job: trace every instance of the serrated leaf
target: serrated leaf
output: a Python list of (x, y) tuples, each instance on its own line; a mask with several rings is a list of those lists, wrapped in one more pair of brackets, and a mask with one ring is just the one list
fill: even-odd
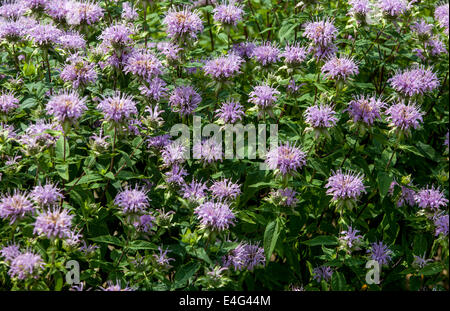
[(269, 260), (274, 250), (279, 236), (280, 231), (279, 220), (275, 220), (267, 224), (264, 235), (264, 250), (267, 262)]
[(97, 236), (99, 237), (90, 238), (90, 240), (91, 240), (98, 243), (103, 243), (110, 244), (118, 246), (124, 246), (124, 243), (118, 238), (113, 236), (107, 235), (103, 235), (105, 236)]
[(326, 245), (337, 245), (338, 243), (338, 241), (336, 237), (332, 236), (328, 236), (322, 235), (323, 236), (318, 236), (312, 239), (306, 241), (300, 242), (309, 246)]

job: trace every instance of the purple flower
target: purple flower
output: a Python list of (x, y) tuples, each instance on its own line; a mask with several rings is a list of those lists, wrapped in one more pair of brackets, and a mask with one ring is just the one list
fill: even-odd
[(185, 184), (184, 177), (188, 175), (186, 170), (181, 166), (177, 165), (172, 165), (171, 170), (165, 173), (166, 180), (168, 183), (172, 183), (177, 185), (181, 185)]
[(296, 206), (299, 200), (296, 197), (298, 193), (294, 190), (290, 188), (285, 188), (283, 189), (279, 189), (276, 191), (271, 191), (270, 193), (270, 197), (274, 202), (277, 205), (292, 207)]
[(12, 195), (2, 195), (0, 202), (0, 218), (6, 219), (10, 218), (10, 222), (11, 226), (17, 220), (24, 218), (28, 214), (34, 212), (35, 208), (32, 203), (29, 199), (29, 195), (19, 191), (15, 190)]
[(159, 254), (153, 254), (153, 256), (155, 260), (159, 267), (165, 270), (171, 268), (170, 261), (174, 261), (175, 259), (167, 257), (167, 254), (169, 251), (167, 248), (164, 252), (161, 246), (159, 248), (158, 246)]
[(240, 6), (236, 4), (234, 0), (232, 0), (228, 3), (224, 2), (214, 8), (213, 11), (214, 15), (213, 16), (214, 20), (226, 25), (232, 25), (236, 26), (239, 21), (242, 20), (242, 16), (244, 12)]
[(354, 98), (353, 100), (349, 102), (349, 106), (347, 110), (352, 117), (355, 123), (361, 121), (371, 126), (376, 119), (382, 119), (380, 114), (381, 110), (386, 104), (379, 99), (374, 96), (371, 97), (367, 96), (361, 95)]
[(420, 190), (418, 192), (415, 196), (415, 201), (422, 209), (429, 208), (436, 210), (442, 206), (446, 206), (449, 201), (445, 197), (443, 192), (439, 188), (435, 188), (433, 184), (430, 189), (428, 185), (427, 187)]
[(322, 104), (324, 105), (319, 105), (308, 107), (305, 112), (305, 122), (313, 128), (330, 128), (336, 125), (337, 118), (335, 117), (336, 113), (333, 108), (328, 105)]
[(312, 41), (315, 45), (319, 45), (324, 47), (329, 45), (333, 43), (337, 36), (338, 32), (333, 24), (333, 20), (327, 18), (323, 20), (318, 20), (314, 22), (309, 22), (305, 24), (305, 30), (303, 36), (307, 38)]
[(248, 59), (252, 57), (253, 53), (253, 51), (256, 46), (254, 43), (250, 42), (240, 42), (242, 43), (234, 44), (231, 50), (231, 54), (232, 53), (239, 55), (240, 57)]
[(443, 213), (436, 215), (433, 220), (434, 220), (435, 230), (435, 235), (438, 236), (441, 234), (444, 236), (448, 236), (449, 230), (449, 215), (447, 214), (441, 214)]
[(81, 86), (85, 86), (90, 83), (94, 83), (97, 79), (97, 74), (94, 68), (95, 64), (91, 63), (87, 61), (82, 57), (77, 54), (71, 56), (67, 59), (67, 63), (61, 72), (60, 77), (63, 81), (72, 83), (72, 87), (76, 89)]
[(279, 91), (267, 85), (254, 86), (252, 93), (249, 94), (249, 98), (248, 102), (255, 104), (261, 114), (267, 111), (271, 114), (271, 109), (275, 104), (277, 100), (277, 96), (281, 94)]
[(434, 12), (434, 16), (435, 18), (438, 22), (441, 27), (444, 28), (444, 31), (448, 36), (449, 32), (449, 3), (442, 3), (442, 4), (436, 7)]
[(25, 6), (23, 2), (11, 0), (12, 1), (4, 1), (0, 7), (0, 16), (10, 20), (17, 20), (17, 19), (25, 14), (27, 10), (27, 6)]
[(336, 45), (334, 44), (330, 44), (326, 46), (317, 45), (319, 46), (312, 46), (308, 49), (308, 53), (313, 53), (316, 60), (317, 61), (334, 58), (338, 50)]
[(19, 100), (17, 99), (12, 91), (7, 92), (3, 91), (0, 94), (0, 114), (5, 113), (3, 114), (7, 114), (14, 109), (18, 107)]
[(99, 288), (103, 291), (134, 291), (134, 289), (125, 285), (125, 286), (120, 283), (121, 282), (116, 280), (116, 283), (111, 282), (113, 281), (108, 281), (107, 284), (107, 286)]
[(428, 263), (433, 261), (433, 259), (425, 259), (425, 254), (422, 256), (418, 256), (414, 255), (414, 260), (413, 265), (418, 267), (420, 268), (424, 268)]
[(167, 90), (166, 85), (167, 85), (165, 81), (158, 77), (155, 77), (148, 82), (148, 85), (143, 85), (139, 86), (139, 90), (140, 90), (142, 95), (146, 96), (155, 101), (159, 101), (163, 98), (167, 98)]
[(63, 239), (70, 237), (72, 221), (73, 216), (68, 214), (67, 210), (59, 208), (54, 209), (46, 210), (38, 215), (34, 224), (34, 228), (33, 233), (39, 236), (42, 235), (46, 236), (50, 239), (60, 238)]
[(256, 46), (253, 48), (251, 57), (252, 57), (259, 63), (264, 66), (270, 65), (278, 62), (280, 58), (280, 50), (270, 42), (265, 42), (260, 45)]
[[(416, 202), (415, 203), (415, 198), (416, 192), (413, 190), (409, 188), (402, 185), (401, 186), (401, 192), (397, 202), (397, 206), (400, 207), (404, 206), (406, 204), (410, 206), (414, 206)], [(389, 193), (391, 195), (393, 195), (395, 185), (399, 184), (395, 181), (393, 181), (390, 186)], [(410, 183), (409, 186), (411, 186)]]
[(444, 142), (444, 146), (446, 146), (448, 151), (449, 147), (449, 130), (446, 134)]
[(287, 64), (296, 66), (303, 62), (306, 58), (308, 54), (308, 50), (304, 47), (302, 47), (297, 44), (292, 44), (294, 45), (287, 45), (284, 50), (284, 52), (280, 55), (286, 60), (284, 60)]
[(272, 149), (267, 153), (265, 162), (271, 170), (278, 170), (277, 173), (280, 172), (283, 176), (289, 174), (293, 175), (299, 169), (306, 165), (306, 153), (299, 148), (294, 145), (289, 143), (286, 143), (281, 145), (274, 149)]
[(222, 161), (223, 155), (222, 149), (222, 145), (221, 141), (217, 141), (213, 138), (203, 140), (195, 143), (193, 147), (193, 159), (200, 159), (205, 165), (206, 163), (210, 164), (219, 160)]
[(448, 52), (445, 44), (440, 40), (438, 36), (434, 36), (424, 43), (424, 46), (428, 49), (431, 56), (438, 56), (441, 54), (448, 54)]
[(253, 244), (248, 244), (246, 245), (245, 246), (245, 265), (249, 271), (252, 271), (256, 266), (261, 265), (265, 265), (265, 260), (264, 249), (257, 244), (251, 245)]
[(245, 115), (243, 108), (244, 108), (240, 103), (233, 100), (229, 100), (226, 102), (222, 103), (220, 108), (215, 111), (216, 113), (216, 117), (220, 119), (223, 123), (229, 123), (234, 124), (237, 120), (242, 121), (242, 119)]
[(48, 0), (22, 0), (21, 6), (22, 5), (28, 8), (36, 11), (40, 10), (44, 10), (50, 3), (52, 1)]
[(230, 208), (228, 204), (221, 202), (216, 203), (214, 202), (204, 202), (197, 207), (194, 211), (200, 221), (201, 226), (214, 230), (221, 231), (228, 229), (230, 225), (234, 225), (235, 216), (233, 212)]
[(414, 33), (418, 35), (419, 39), (423, 41), (427, 40), (432, 34), (433, 25), (431, 24), (425, 23), (427, 22), (423, 19), (422, 19), (418, 21), (417, 21), (411, 25), (411, 29)]
[(154, 225), (154, 223), (156, 219), (152, 214), (145, 214), (140, 216), (137, 222), (133, 223), (133, 225), (136, 229), (138, 231), (144, 232), (149, 234)]
[(8, 272), (11, 278), (17, 277), (18, 279), (22, 280), (33, 277), (37, 279), (40, 272), (44, 269), (45, 265), (41, 257), (41, 256), (29, 251), (21, 254), (16, 257), (11, 261), (10, 268)]
[(237, 198), (237, 196), (239, 196), (241, 192), (240, 188), (240, 184), (234, 183), (229, 179), (225, 179), (218, 181), (214, 181), (210, 189), (214, 198), (218, 200), (233, 200)]
[(127, 20), (132, 21), (138, 18), (139, 16), (139, 15), (135, 9), (131, 6), (129, 2), (124, 2), (122, 5), (122, 11), (121, 18)]
[(390, 18), (396, 17), (405, 13), (409, 10), (410, 6), (407, 0), (378, 0), (378, 6), (385, 15)]
[(333, 200), (343, 200), (352, 199), (356, 200), (361, 194), (366, 192), (363, 182), (364, 175), (348, 171), (343, 173), (340, 169), (334, 173), (328, 178), (328, 182), (325, 186), (327, 189), (326, 194), (333, 196)]
[(183, 193), (183, 198), (187, 199), (191, 202), (198, 202), (204, 198), (206, 197), (207, 186), (203, 182), (193, 179), (192, 182), (183, 184), (181, 190), (182, 195)]
[(8, 245), (3, 247), (0, 251), (0, 256), (4, 258), (6, 262), (10, 263), (11, 262), (18, 256), (21, 255), (20, 249), (18, 245), (14, 244), (10, 244)]
[(152, 147), (157, 149), (161, 149), (170, 144), (170, 135), (166, 134), (162, 135), (161, 135), (153, 137), (149, 137), (147, 140), (148, 145), (146, 145), (150, 148)]
[(30, 195), (34, 202), (41, 206), (52, 205), (58, 203), (58, 201), (64, 198), (64, 196), (59, 188), (52, 184), (47, 182), (47, 184), (43, 186), (39, 185), (34, 187), (34, 188)]
[(122, 212), (125, 214), (135, 214), (144, 213), (149, 206), (149, 200), (147, 194), (148, 191), (143, 189), (136, 186), (135, 189), (131, 189), (129, 186), (124, 190), (117, 194), (114, 200), (114, 204), (122, 208)]
[(187, 6), (179, 9), (170, 8), (162, 23), (166, 26), (167, 30), (166, 30), (169, 37), (175, 39), (197, 39), (197, 34), (203, 31), (203, 26), (202, 21), (199, 16), (197, 11), (191, 11)]
[(32, 154), (38, 152), (55, 144), (59, 137), (60, 136), (53, 136), (47, 131), (62, 131), (61, 125), (53, 123), (46, 123), (42, 120), (38, 120), (35, 124), (31, 125), (26, 129), (24, 134), (22, 134), (18, 140), (24, 147), (27, 154)]
[(340, 236), (339, 239), (344, 245), (350, 249), (357, 247), (362, 241), (360, 240), (364, 237), (362, 235), (358, 235), (359, 230), (354, 229), (350, 226), (348, 226), (347, 230), (342, 231)]
[(358, 67), (352, 58), (346, 56), (342, 57), (337, 57), (335, 56), (327, 61), (322, 67), (321, 72), (327, 78), (335, 80), (343, 80), (343, 81), (347, 80), (350, 76), (355, 75), (359, 73)]
[(216, 80), (221, 80), (233, 77), (239, 74), (241, 65), (244, 61), (239, 55), (231, 54), (227, 56), (223, 56), (207, 61), (203, 68), (204, 72), (211, 77)]
[(412, 96), (429, 92), (435, 89), (439, 86), (439, 81), (435, 73), (431, 69), (427, 69), (423, 66), (417, 66), (409, 70), (402, 71), (396, 72), (396, 74), (388, 80), (392, 87), (398, 92), (406, 96)]
[(170, 42), (159, 42), (157, 45), (157, 49), (169, 60), (176, 60), (180, 57), (179, 52), (184, 50), (174, 43)]
[(135, 33), (129, 26), (119, 24), (115, 24), (104, 29), (99, 38), (99, 39), (103, 41), (101, 44), (103, 49), (108, 50), (112, 48), (113, 50), (117, 49), (121, 49), (131, 44), (133, 40), (129, 37)]
[(52, 115), (58, 120), (62, 123), (68, 121), (73, 123), (82, 116), (83, 112), (87, 109), (84, 98), (80, 98), (77, 92), (62, 91), (57, 95), (52, 97), (49, 101), (46, 106), (46, 110), (47, 114)]
[(9, 42), (15, 43), (23, 40), (27, 30), (26, 26), (20, 21), (4, 21), (0, 22), (0, 39), (4, 39)]
[(313, 277), (316, 281), (320, 283), (323, 280), (327, 282), (331, 279), (333, 272), (333, 270), (328, 266), (320, 266), (313, 269)]
[(222, 259), (224, 268), (228, 268), (229, 266), (233, 266), (235, 270), (241, 270), (246, 268), (251, 271), (258, 265), (265, 265), (264, 249), (257, 244), (250, 244), (243, 242), (241, 242), (232, 250), (226, 255)]
[(132, 97), (128, 95), (116, 91), (114, 95), (110, 97), (104, 97), (102, 101), (97, 105), (97, 109), (101, 110), (104, 114), (106, 119), (115, 122), (119, 123), (125, 121), (130, 118), (132, 114), (137, 114), (137, 110), (136, 105)]
[(367, 250), (367, 253), (369, 253), (371, 259), (376, 261), (380, 264), (382, 265), (386, 265), (391, 261), (391, 257), (392, 251), (385, 245), (384, 245), (382, 241), (381, 241), (377, 243), (373, 243), (370, 250)]
[(34, 41), (36, 45), (46, 48), (54, 44), (57, 44), (59, 39), (63, 32), (51, 24), (38, 24), (28, 30), (28, 34), (30, 38)]
[(62, 34), (58, 39), (58, 43), (64, 48), (70, 50), (80, 50), (85, 48), (86, 46), (86, 42), (84, 38), (79, 33), (75, 32), (69, 32)]
[(411, 103), (407, 105), (402, 102), (397, 104), (393, 105), (386, 110), (387, 118), (390, 122), (389, 126), (402, 130), (409, 130), (411, 127), (415, 129), (419, 127), (420, 123), (423, 121), (422, 118), (423, 114), (415, 104)]
[(181, 86), (174, 89), (169, 99), (169, 103), (171, 106), (173, 112), (179, 112), (183, 116), (192, 114), (194, 110), (198, 107), (202, 100), (201, 96), (190, 86)]
[(166, 167), (183, 163), (185, 160), (185, 156), (186, 148), (183, 144), (174, 142), (173, 143), (167, 144), (163, 149), (161, 153), (165, 168)]
[(364, 16), (372, 10), (371, 5), (371, 3), (367, 0), (349, 0), (348, 2), (351, 7), (350, 12), (351, 13), (355, 14), (357, 16)]
[(154, 77), (159, 76), (162, 72), (163, 67), (161, 61), (154, 55), (144, 50), (135, 50), (127, 59), (124, 68), (124, 73), (131, 73), (140, 77), (149, 83), (151, 82)]
[(104, 10), (94, 1), (87, 0), (83, 1), (77, 0), (79, 1), (70, 1), (67, 6), (66, 20), (69, 25), (79, 25), (84, 24), (91, 25), (95, 23), (101, 19), (104, 14)]

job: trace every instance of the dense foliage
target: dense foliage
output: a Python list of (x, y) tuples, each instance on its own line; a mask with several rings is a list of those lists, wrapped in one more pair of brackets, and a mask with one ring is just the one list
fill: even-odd
[[(208, 1), (14, 0), (3, 2), (0, 7), (0, 284), (1, 290), (414, 290), (448, 290), (449, 245), (448, 241), (449, 113), (448, 3), (434, 1), (382, 0), (289, 1), (277, 0)], [(194, 116), (201, 118), (202, 125), (266, 125), (267, 154), (258, 148), (255, 157), (225, 157), (225, 137), (218, 142), (209, 137), (194, 142)], [(183, 142), (170, 135), (173, 125), (188, 125), (191, 139)], [(269, 124), (277, 125), (278, 148), (269, 148)], [(81, 283), (66, 281), (75, 279), (78, 262)], [(377, 264), (381, 269), (378, 283), (375, 269)], [(249, 144), (244, 145), (245, 152), (251, 153)]]

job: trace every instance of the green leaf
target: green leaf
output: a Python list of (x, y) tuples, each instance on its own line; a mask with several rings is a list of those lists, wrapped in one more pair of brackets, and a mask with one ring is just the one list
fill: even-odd
[(432, 275), (440, 273), (443, 269), (443, 267), (441, 263), (439, 262), (434, 262), (436, 263), (432, 263), (426, 266), (419, 271), (419, 274), (421, 274), (425, 276), (430, 275)]
[(332, 236), (328, 236), (322, 235), (323, 236), (318, 236), (312, 239), (306, 241), (300, 242), (309, 246), (326, 245), (336, 245), (338, 244), (338, 240), (336, 237)]
[(275, 220), (267, 224), (264, 235), (264, 249), (267, 262), (270, 258), (276, 245), (280, 231), (280, 228), (278, 219)]
[(89, 239), (91, 240), (98, 243), (103, 243), (110, 244), (118, 246), (124, 246), (124, 243), (116, 237), (108, 235), (103, 235), (105, 236), (101, 236), (92, 238)]
[(190, 262), (180, 267), (177, 271), (174, 278), (175, 286), (175, 288), (179, 288), (185, 286), (185, 285), (188, 281), (199, 269), (201, 265), (199, 262)]
[(384, 172), (379, 172), (377, 176), (377, 179), (378, 187), (380, 194), (382, 200), (385, 197), (389, 190), (390, 186), (392, 182), (392, 178), (388, 173)]
[(435, 151), (430, 145), (425, 144), (421, 142), (418, 142), (417, 145), (418, 150), (426, 157), (432, 160), (435, 160), (436, 156), (436, 152)]
[(75, 179), (70, 182), (71, 183), (66, 184), (66, 186), (72, 186), (76, 183), (77, 185), (88, 184), (94, 182), (103, 180), (103, 177), (100, 175), (95, 173), (91, 173), (91, 174), (83, 176), (77, 181), (78, 178)]
[(339, 291), (347, 290), (346, 289), (346, 282), (345, 278), (343, 274), (339, 272), (334, 272), (332, 276), (331, 282), (331, 286), (332, 290)]
[[(68, 141), (67, 138), (65, 141), (64, 136), (60, 136), (56, 143), (55, 152), (56, 150), (56, 158), (62, 160), (64, 160), (64, 151), (65, 153), (65, 159), (69, 158), (70, 152)], [(64, 149), (64, 142), (65, 144), (65, 152)]]
[(147, 249), (154, 250), (158, 249), (158, 246), (150, 242), (142, 240), (135, 240), (137, 241), (133, 241), (129, 244), (128, 248), (134, 250), (138, 250)]
[(63, 179), (68, 180), (69, 180), (69, 177), (68, 164), (57, 164), (55, 167), (57, 171), (57, 172)]
[(58, 272), (54, 275), (55, 277), (55, 284), (54, 291), (60, 291), (62, 289), (63, 285), (63, 278), (61, 273), (59, 272)]

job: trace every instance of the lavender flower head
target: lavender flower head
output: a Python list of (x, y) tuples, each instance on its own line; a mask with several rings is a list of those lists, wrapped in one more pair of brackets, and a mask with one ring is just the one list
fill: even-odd
[(90, 0), (86, 0), (82, 1), (70, 1), (66, 8), (67, 10), (66, 16), (66, 20), (69, 25), (79, 25), (83, 24), (90, 25), (94, 24), (102, 18), (104, 14), (104, 10), (94, 1)]
[(285, 188), (283, 189), (279, 189), (275, 191), (271, 191), (269, 201), (271, 201), (276, 205), (286, 206), (291, 207), (295, 207), (299, 201), (296, 197), (298, 193), (294, 190), (290, 188)]
[(431, 24), (426, 23), (425, 19), (420, 19), (422, 20), (417, 21), (411, 25), (411, 30), (416, 34), (417, 34), (420, 40), (425, 41), (429, 38), (432, 34), (433, 25)]
[(17, 278), (20, 280), (24, 280), (30, 278), (36, 278), (37, 280), (39, 274), (43, 270), (45, 265), (41, 257), (41, 256), (29, 251), (21, 254), (16, 257), (11, 261), (10, 268), (8, 272), (11, 278)]
[(249, 244), (245, 245), (245, 254), (246, 252), (245, 261), (245, 265), (249, 271), (253, 271), (254, 268), (259, 265), (265, 265), (265, 260), (264, 249), (257, 244)]
[(70, 237), (71, 231), (72, 220), (73, 216), (68, 214), (67, 210), (59, 208), (55, 208), (44, 211), (38, 215), (34, 224), (34, 229), (33, 233), (39, 236), (42, 235), (47, 236), (48, 239), (52, 239), (59, 238), (64, 239)]
[(109, 97), (105, 97), (97, 106), (97, 109), (101, 110), (107, 120), (119, 123), (128, 120), (132, 114), (137, 114), (137, 110), (136, 105), (132, 97), (128, 95), (116, 91), (114, 95)]
[(405, 96), (410, 96), (421, 95), (427, 92), (432, 91), (438, 87), (440, 83), (435, 73), (430, 69), (428, 69), (423, 66), (417, 66), (412, 69), (401, 71), (396, 72), (394, 76), (389, 79), (388, 81), (393, 88), (398, 92)]
[(20, 17), (24, 15), (26, 13), (27, 9), (23, 2), (14, 0), (10, 0), (12, 1), (4, 1), (0, 7), (0, 16), (10, 20), (16, 20)]
[(58, 40), (62, 34), (62, 31), (58, 29), (58, 28), (51, 24), (38, 24), (28, 30), (28, 34), (29, 38), (33, 40), (35, 44), (41, 47), (46, 48), (58, 42)]
[(183, 163), (185, 160), (185, 156), (186, 148), (182, 143), (178, 142), (172, 142), (174, 143), (167, 144), (163, 149), (161, 153), (163, 161), (165, 167), (168, 167), (173, 165), (177, 165)]
[(354, 15), (360, 20), (362, 20), (366, 15), (367, 14), (372, 11), (371, 4), (368, 0), (349, 0), (348, 2), (351, 7), (349, 12)]
[(411, 128), (417, 129), (423, 120), (422, 118), (423, 114), (420, 110), (419, 107), (412, 103), (406, 104), (402, 102), (393, 105), (386, 110), (387, 117), (386, 119), (390, 122), (389, 126), (403, 131), (408, 130)]
[(274, 149), (272, 149), (267, 153), (265, 162), (271, 170), (276, 170), (284, 176), (289, 174), (294, 175), (296, 171), (300, 169), (306, 165), (306, 153), (304, 152), (293, 144), (287, 143), (281, 145)]
[(23, 146), (24, 151), (28, 155), (36, 153), (41, 151), (44, 149), (54, 145), (59, 137), (51, 135), (48, 131), (62, 131), (62, 128), (60, 124), (50, 123), (46, 123), (42, 120), (38, 120), (35, 124), (30, 125), (20, 137), (18, 140)]
[(46, 106), (46, 110), (47, 114), (52, 115), (59, 121), (62, 123), (66, 121), (73, 123), (82, 116), (83, 112), (87, 109), (84, 98), (80, 98), (80, 97), (76, 91), (68, 92), (70, 91), (63, 91), (57, 95), (52, 97)]
[(355, 123), (359, 121), (363, 122), (371, 126), (376, 119), (381, 119), (381, 109), (385, 107), (386, 104), (379, 99), (374, 96), (371, 97), (367, 96), (361, 95), (354, 98), (353, 100), (349, 102), (349, 106), (347, 110), (352, 117)]
[(339, 170), (335, 172), (328, 178), (328, 182), (325, 186), (327, 189), (326, 194), (333, 196), (333, 201), (344, 200), (357, 200), (361, 195), (361, 194), (366, 192), (365, 187), (363, 181), (364, 176), (350, 171), (342, 172), (339, 168)]
[(96, 81), (97, 79), (97, 74), (94, 68), (95, 64), (87, 61), (81, 56), (75, 54), (67, 58), (67, 63), (61, 72), (60, 77), (63, 81), (72, 83), (72, 86), (75, 90), (81, 86), (85, 86)]
[(129, 2), (124, 2), (122, 5), (122, 12), (121, 16), (123, 20), (124, 19), (130, 21), (136, 20), (139, 16), (139, 15), (135, 9), (131, 6)]
[(184, 177), (188, 175), (187, 172), (182, 166), (178, 165), (172, 165), (171, 170), (165, 173), (166, 182), (170, 184), (181, 185), (185, 184)]
[(222, 80), (230, 78), (235, 76), (240, 73), (241, 64), (245, 61), (241, 57), (235, 54), (231, 54), (227, 56), (223, 56), (207, 61), (203, 68), (204, 72), (211, 77), (216, 80)]
[(204, 202), (197, 207), (194, 211), (200, 221), (201, 226), (205, 228), (209, 228), (218, 231), (222, 231), (228, 229), (230, 225), (234, 225), (235, 216), (233, 212), (230, 208), (228, 204), (221, 202), (216, 203), (214, 202)]
[(166, 270), (171, 268), (170, 261), (174, 261), (176, 259), (170, 258), (166, 254), (170, 251), (167, 249), (164, 251), (161, 246), (159, 248), (158, 246), (159, 254), (153, 254), (153, 258), (154, 258), (158, 266), (163, 269)]
[(0, 199), (0, 218), (9, 219), (11, 224), (15, 223), (16, 221), (25, 217), (26, 215), (34, 212), (35, 208), (32, 203), (29, 199), (29, 195), (19, 191), (15, 190), (12, 195), (3, 195)]
[(337, 57), (335, 56), (328, 60), (322, 67), (321, 71), (324, 76), (329, 79), (345, 81), (351, 76), (359, 73), (358, 67), (355, 62), (352, 58), (346, 56), (342, 57)]
[(86, 46), (86, 40), (79, 33), (75, 32), (69, 32), (62, 34), (58, 39), (59, 46), (60, 44), (62, 48), (63, 48), (71, 51), (84, 49)]
[(201, 96), (190, 86), (181, 86), (174, 89), (169, 99), (169, 103), (171, 106), (173, 112), (179, 112), (183, 116), (192, 114), (194, 110), (198, 107), (202, 100)]
[(449, 215), (447, 214), (441, 214), (443, 213), (436, 215), (433, 220), (434, 220), (435, 230), (435, 236), (440, 236), (438, 235), (442, 234), (442, 236), (447, 237), (449, 232)]
[(135, 33), (129, 26), (120, 24), (114, 24), (104, 29), (99, 38), (102, 42), (101, 45), (104, 50), (107, 51), (111, 48), (114, 50), (118, 49), (122, 49), (127, 46), (131, 44), (133, 40), (132, 41), (131, 36)]
[(159, 101), (162, 99), (167, 97), (167, 91), (168, 89), (166, 87), (167, 83), (159, 77), (155, 77), (155, 78), (148, 82), (148, 85), (142, 85), (139, 87), (139, 91), (140, 89), (142, 95), (146, 96), (150, 99), (154, 101)]
[(350, 226), (348, 226), (347, 230), (345, 230), (341, 232), (341, 236), (339, 238), (340, 242), (347, 248), (350, 250), (355, 249), (355, 250), (359, 249), (359, 245), (363, 242), (361, 241), (363, 237), (362, 235), (358, 235), (359, 230), (354, 229)]
[(387, 18), (394, 18), (401, 15), (405, 13), (410, 9), (410, 5), (407, 0), (378, 0), (377, 4), (383, 13)]
[(328, 266), (320, 266), (313, 269), (313, 277), (316, 281), (320, 283), (323, 279), (326, 283), (327, 282), (331, 279), (333, 272), (333, 270)]
[(414, 259), (413, 266), (415, 266), (419, 268), (424, 268), (428, 263), (434, 261), (431, 259), (425, 259), (425, 254), (422, 256), (418, 256), (414, 255)]
[(107, 284), (107, 286), (99, 288), (103, 291), (134, 291), (134, 289), (125, 285), (125, 286), (120, 283), (122, 282), (117, 281), (114, 284), (112, 281), (108, 281)]
[(328, 19), (313, 21), (315, 22), (309, 22), (305, 24), (305, 29), (303, 35), (305, 37), (312, 41), (315, 45), (319, 45), (325, 47), (333, 43), (333, 42), (337, 37), (338, 32), (333, 23), (333, 19)]
[(195, 143), (193, 147), (193, 159), (199, 159), (205, 164), (210, 164), (220, 160), (221, 162), (223, 157), (222, 146), (222, 142), (217, 140), (213, 137), (208, 139), (204, 139), (201, 141)]
[(12, 262), (12, 260), (21, 254), (21, 252), (19, 246), (15, 244), (10, 244), (8, 245), (3, 247), (0, 251), (0, 256), (4, 258), (6, 260), (4, 261), (8, 263)]
[(219, 22), (225, 25), (232, 25), (236, 26), (239, 21), (242, 20), (242, 16), (244, 12), (240, 6), (236, 4), (236, 0), (232, 0), (228, 2), (230, 3), (224, 2), (214, 8), (213, 11), (214, 15), (213, 16), (214, 20)]
[(443, 3), (435, 8), (434, 15), (435, 19), (437, 20), (440, 26), (440, 27), (444, 28), (444, 31), (448, 36), (449, 32), (449, 3)]
[(235, 270), (240, 270), (247, 269), (251, 271), (257, 266), (261, 265), (265, 265), (264, 249), (257, 244), (249, 244), (244, 242), (240, 242), (236, 248), (232, 250), (226, 255), (222, 259), (224, 268), (227, 268), (233, 266)]
[[(414, 190), (402, 185), (400, 185), (401, 189), (400, 195), (397, 201), (397, 207), (401, 207), (405, 205), (414, 206), (416, 202), (415, 201), (415, 197), (416, 193)], [(388, 193), (392, 196), (394, 193), (394, 187), (399, 184), (395, 181), (393, 181), (390, 186)], [(408, 186), (413, 186), (410, 184), (408, 184)]]
[(150, 214), (146, 214), (142, 215), (138, 218), (138, 221), (134, 222), (133, 225), (137, 231), (143, 232), (146, 233), (150, 233), (152, 228), (154, 227), (154, 223), (156, 219), (151, 213)]
[(169, 61), (173, 61), (178, 59), (180, 57), (180, 53), (183, 49), (176, 44), (171, 42), (158, 42), (157, 47), (158, 51), (164, 55)]
[(256, 46), (253, 48), (251, 57), (253, 58), (259, 63), (264, 66), (268, 66), (268, 65), (277, 63), (279, 61), (281, 54), (280, 50), (270, 42), (265, 42), (260, 45)]
[(149, 83), (151, 82), (153, 78), (162, 74), (163, 67), (161, 61), (154, 55), (144, 50), (135, 50), (127, 59), (124, 68), (124, 73), (131, 73), (135, 75), (140, 77)]
[(18, 107), (19, 100), (17, 99), (12, 91), (7, 92), (3, 90), (0, 94), (0, 115), (3, 114), (7, 114)]
[(237, 44), (234, 44), (230, 52), (238, 55), (243, 58), (248, 59), (252, 57), (253, 53), (253, 51), (256, 46), (254, 43), (250, 42), (241, 42)]
[(211, 187), (210, 186), (210, 190), (214, 199), (222, 201), (225, 200), (234, 200), (241, 194), (240, 185), (236, 183), (234, 183), (229, 179), (222, 179), (224, 180), (214, 181)]
[(306, 58), (309, 52), (305, 47), (302, 47), (298, 44), (295, 44), (291, 45), (287, 45), (284, 50), (280, 57), (284, 57), (284, 62), (289, 65), (293, 66), (297, 66), (303, 62)]
[(133, 189), (128, 186), (127, 188), (117, 194), (114, 200), (114, 204), (121, 208), (124, 214), (137, 214), (144, 213), (149, 206), (149, 200), (147, 194), (148, 191), (141, 188), (137, 186)]
[(203, 182), (193, 179), (192, 182), (183, 184), (181, 190), (182, 195), (183, 193), (183, 198), (187, 199), (191, 202), (198, 202), (205, 198), (206, 196), (207, 186)]
[(194, 10), (192, 12), (187, 6), (179, 9), (170, 8), (162, 23), (166, 26), (168, 36), (173, 39), (197, 39), (197, 34), (203, 31), (203, 26), (201, 18), (199, 16), (198, 12)]
[(382, 241), (381, 241), (377, 243), (373, 243), (370, 250), (367, 250), (367, 253), (369, 253), (371, 259), (376, 261), (380, 264), (382, 265), (386, 265), (391, 261), (391, 257), (392, 251), (385, 245), (384, 245)]
[(267, 85), (254, 86), (252, 93), (249, 94), (249, 98), (248, 102), (255, 104), (257, 108), (260, 112), (260, 114), (266, 111), (273, 115), (271, 108), (276, 105), (275, 104), (277, 100), (277, 96), (281, 94), (279, 91)]
[(330, 128), (336, 125), (337, 118), (335, 117), (336, 113), (331, 106), (323, 104), (319, 105), (308, 107), (305, 112), (305, 121), (310, 127), (314, 129), (318, 128), (321, 129)]
[(243, 108), (244, 108), (240, 103), (233, 100), (229, 100), (223, 103), (222, 103), (220, 108), (215, 111), (216, 113), (216, 117), (224, 123), (229, 123), (233, 124), (238, 121), (242, 121), (242, 119), (245, 115)]
[(62, 199), (64, 198), (64, 196), (59, 188), (54, 185), (50, 183), (45, 184), (47, 185), (41, 186), (42, 185), (35, 186), (33, 190), (30, 195), (34, 202), (35, 202), (40, 206), (44, 206), (53, 205), (57, 203)]
[(439, 188), (435, 188), (433, 184), (431, 187), (427, 186), (418, 191), (418, 192), (415, 196), (415, 200), (419, 207), (424, 209), (429, 208), (434, 210), (438, 210), (442, 206), (447, 206), (449, 201), (445, 198), (444, 194)]

